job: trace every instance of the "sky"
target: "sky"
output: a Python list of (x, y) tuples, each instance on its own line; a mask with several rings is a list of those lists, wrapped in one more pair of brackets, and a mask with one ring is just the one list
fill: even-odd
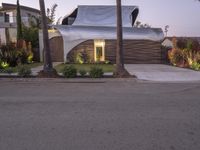
[[(122, 0), (122, 5), (134, 5), (138, 6), (140, 10), (139, 15), (137, 20), (143, 23), (147, 23), (153, 27), (156, 27), (164, 29), (165, 25), (169, 25), (169, 29), (168, 36), (200, 36), (200, 3), (196, 0)], [(115, 5), (117, 0), (54, 0), (48, 1), (50, 0), (45, 0), (46, 8), (50, 8), (54, 3), (58, 4), (56, 12), (56, 18), (62, 17), (67, 15), (71, 13), (78, 5)], [(23, 5), (39, 9), (39, 0), (20, 0), (20, 4)], [(0, 0), (0, 3), (4, 2), (5, 3), (11, 3), (15, 4), (17, 0)]]

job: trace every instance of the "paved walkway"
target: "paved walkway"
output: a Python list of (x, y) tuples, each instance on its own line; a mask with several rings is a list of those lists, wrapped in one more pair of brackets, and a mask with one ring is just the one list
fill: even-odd
[[(30, 69), (32, 70), (32, 74), (35, 75), (37, 75), (39, 71), (40, 72), (42, 69), (43, 71), (43, 65)], [(53, 65), (54, 67), (62, 63), (63, 62), (53, 62)]]
[(200, 81), (200, 72), (191, 70), (189, 69), (180, 68), (167, 65), (159, 64), (126, 64), (125, 66), (126, 68), (132, 75), (136, 75), (138, 79), (152, 81), (190, 81)]

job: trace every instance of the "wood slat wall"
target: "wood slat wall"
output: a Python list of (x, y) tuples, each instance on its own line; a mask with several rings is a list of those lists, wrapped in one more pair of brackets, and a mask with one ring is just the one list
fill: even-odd
[[(151, 64), (158, 64), (162, 62), (161, 53), (161, 44), (162, 43), (148, 40), (124, 40), (124, 59), (125, 63), (130, 64), (146, 64), (144, 63)], [(90, 56), (91, 60), (94, 61), (94, 42), (93, 40), (89, 40), (80, 44), (74, 48), (72, 50), (68, 55), (69, 60), (72, 61), (72, 57), (73, 59), (75, 54), (76, 53), (80, 51), (86, 50)], [(106, 60), (108, 60), (112, 62), (113, 63), (115, 63), (116, 51), (116, 40), (105, 40), (105, 50)]]
[[(154, 63), (152, 64), (161, 63), (161, 43), (147, 40), (124, 40), (124, 62), (128, 64), (132, 64), (132, 63), (136, 64), (149, 63), (147, 64)], [(115, 54), (116, 48), (116, 40), (106, 40), (106, 48), (105, 46), (106, 52), (106, 59), (112, 61), (110, 62), (115, 62), (116, 52)]]
[(67, 58), (70, 62), (74, 62), (75, 58), (77, 54), (77, 53), (81, 52), (86, 51), (89, 56), (90, 61), (94, 61), (94, 42), (93, 40), (89, 40), (87, 41), (82, 43), (73, 48), (69, 53), (67, 57)]
[(51, 39), (50, 40), (50, 46), (52, 61), (55, 62), (63, 62), (64, 60), (64, 56), (63, 58), (64, 54), (63, 39), (62, 37), (55, 37)]

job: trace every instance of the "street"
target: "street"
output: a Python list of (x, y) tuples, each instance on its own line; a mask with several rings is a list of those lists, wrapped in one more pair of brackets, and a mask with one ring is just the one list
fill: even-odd
[(200, 83), (190, 82), (169, 83), (153, 82), (139, 82), (133, 79), (117, 79), (95, 80), (87, 79), (79, 81), (74, 80), (56, 79), (0, 79), (0, 150), (200, 150)]

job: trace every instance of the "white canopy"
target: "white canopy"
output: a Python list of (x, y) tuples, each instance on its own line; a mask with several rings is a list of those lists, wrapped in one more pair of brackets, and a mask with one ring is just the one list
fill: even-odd
[[(116, 6), (95, 6), (79, 5), (78, 8), (77, 16), (73, 25), (90, 26), (116, 26)], [(138, 14), (138, 7), (134, 6), (122, 6), (122, 12), (123, 26), (126, 27), (132, 27), (133, 23), (134, 23), (136, 18)]]

